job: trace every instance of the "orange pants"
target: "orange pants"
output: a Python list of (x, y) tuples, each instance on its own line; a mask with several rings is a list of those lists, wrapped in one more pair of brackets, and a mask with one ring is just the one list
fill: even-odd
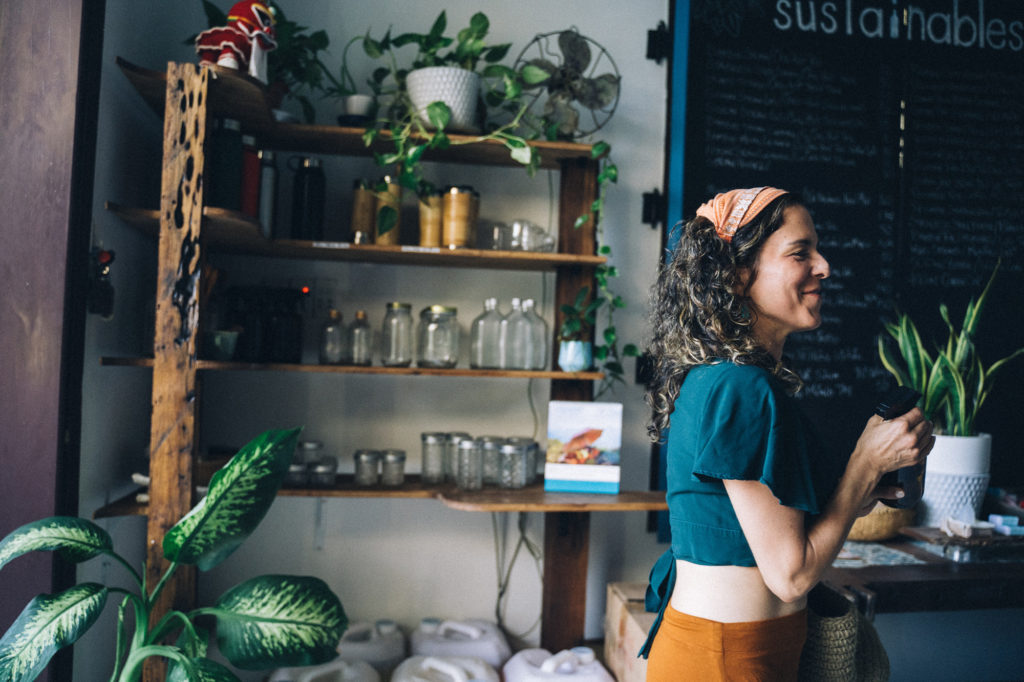
[(757, 622), (721, 623), (684, 614), (668, 605), (648, 656), (647, 682), (669, 682), (756, 681), (781, 682), (797, 680), (800, 656), (807, 633), (806, 610), (791, 615)]

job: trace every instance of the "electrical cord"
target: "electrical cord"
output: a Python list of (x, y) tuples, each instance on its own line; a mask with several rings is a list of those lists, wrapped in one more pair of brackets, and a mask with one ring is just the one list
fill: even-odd
[[(527, 552), (533, 559), (541, 584), (543, 581), (542, 550), (527, 534), (527, 512), (518, 512), (517, 522), (518, 538), (510, 557), (506, 563), (507, 546), (506, 541), (507, 534), (499, 521), (499, 512), (492, 512), (492, 528), (494, 535), (498, 584), (497, 600), (495, 606), (495, 618), (498, 625), (503, 631), (507, 631), (505, 623), (505, 613), (507, 609), (509, 584), (512, 570), (519, 556), (521, 550), (525, 548)], [(526, 630), (519, 633), (510, 633), (511, 637), (518, 639), (524, 638), (540, 626), (541, 618), (539, 614), (537, 618)]]

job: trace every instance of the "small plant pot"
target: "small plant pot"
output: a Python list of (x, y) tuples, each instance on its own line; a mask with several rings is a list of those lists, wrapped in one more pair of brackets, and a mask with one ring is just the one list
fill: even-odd
[(481, 79), (479, 74), (459, 67), (426, 67), (409, 72), (406, 81), (409, 96), (422, 121), (429, 127), (431, 123), (427, 120), (426, 113), (427, 106), (436, 101), (444, 102), (451, 111), (451, 118), (447, 130), (469, 132), (477, 130), (476, 119)]
[(991, 434), (981, 434), (977, 436), (951, 436), (937, 435), (935, 445), (927, 461), (924, 493), (921, 504), (922, 512), (921, 525), (939, 527), (948, 516), (955, 515), (967, 506), (973, 509), (976, 518), (979, 513), (990, 478)]
[(592, 343), (588, 341), (570, 340), (561, 340), (559, 347), (558, 365), (564, 372), (576, 372), (589, 369), (592, 365)]

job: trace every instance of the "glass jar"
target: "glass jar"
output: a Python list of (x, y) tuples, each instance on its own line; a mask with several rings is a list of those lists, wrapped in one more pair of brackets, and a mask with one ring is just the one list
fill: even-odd
[(307, 486), (309, 482), (309, 471), (306, 464), (292, 461), (282, 483), (286, 487), (302, 488)]
[(372, 332), (365, 310), (357, 310), (355, 318), (346, 329), (345, 348), (348, 363), (354, 365), (369, 366), (372, 362)]
[(521, 299), (513, 298), (511, 302), (511, 311), (501, 320), (499, 341), (502, 364), (502, 368), (522, 370), (532, 368), (532, 347), (531, 324), (529, 319), (523, 311)]
[(446, 434), (443, 466), (444, 478), (447, 482), (455, 480), (457, 470), (458, 458), (458, 447), (460, 442), (472, 438), (470, 434), (463, 432), (453, 432)]
[(355, 465), (355, 483), (357, 486), (366, 487), (377, 485), (379, 481), (379, 476), (381, 453), (375, 450), (357, 450), (354, 455)]
[(344, 346), (345, 332), (341, 312), (336, 309), (331, 308), (326, 319), (321, 326), (319, 358), (321, 364), (340, 364), (344, 356)]
[(381, 481), (382, 486), (397, 487), (404, 484), (406, 454), (404, 450), (393, 449), (383, 450), (382, 454)]
[(455, 477), (457, 488), (464, 490), (481, 490), (483, 483), (483, 467), (482, 452), (475, 440), (471, 439), (463, 439), (458, 442), (457, 449), (457, 466)]
[(441, 243), (442, 209), (440, 191), (434, 190), (421, 195), (418, 200), (419, 214), (419, 245), (425, 247), (439, 247)]
[(335, 457), (328, 456), (322, 458), (310, 467), (310, 485), (316, 487), (334, 487), (338, 464)]
[(395, 245), (399, 244), (401, 200), (401, 187), (393, 177), (385, 176), (377, 183), (375, 217), (376, 235), (374, 243), (380, 245)]
[(421, 476), (424, 484), (439, 484), (444, 482), (445, 475), (444, 464), (447, 434), (443, 433), (428, 433), (421, 433)]
[(524, 449), (526, 457), (525, 466), (525, 474), (526, 485), (530, 485), (536, 481), (538, 477), (538, 467), (540, 463), (540, 450), (539, 445), (533, 438), (520, 436), (518, 437), (510, 437), (505, 441), (508, 443)]
[(413, 324), (411, 314), (411, 303), (390, 302), (385, 305), (386, 310), (382, 327), (382, 361), (383, 366), (404, 367), (411, 365), (413, 352), (412, 345)]
[(460, 331), (457, 318), (457, 309), (453, 307), (434, 305), (421, 310), (418, 331), (418, 366), (432, 368), (454, 368), (458, 360)]
[(526, 487), (528, 480), (528, 449), (526, 445), (521, 443), (507, 442), (500, 447), (500, 463), (499, 488), (516, 489)]
[(306, 465), (315, 463), (320, 460), (323, 455), (324, 447), (322, 442), (310, 440), (308, 441), (301, 441), (297, 444), (295, 452), (293, 456), (293, 462)]
[(376, 196), (371, 182), (365, 179), (356, 179), (353, 184), (352, 210), (350, 222), (350, 239), (352, 243), (363, 244), (372, 243), (376, 232)]
[(499, 482), (500, 464), (500, 448), (506, 440), (502, 437), (496, 436), (480, 436), (477, 440), (478, 447), (481, 449), (482, 456), (483, 480), (484, 485), (497, 485)]
[(463, 248), (472, 246), (474, 242), (474, 233), (479, 204), (479, 196), (471, 186), (450, 186), (442, 196), (442, 245), (451, 248)]

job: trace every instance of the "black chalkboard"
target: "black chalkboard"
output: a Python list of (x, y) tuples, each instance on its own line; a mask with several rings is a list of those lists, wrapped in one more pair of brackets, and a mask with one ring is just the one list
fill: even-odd
[[(894, 383), (879, 361), (876, 343), (884, 320), (893, 320), (897, 309), (911, 314), (925, 335), (943, 343), (947, 333), (937, 308), (945, 301), (958, 325), (968, 300), (980, 292), (999, 258), (1003, 266), (983, 319), (979, 346), (987, 363), (1024, 345), (1024, 4), (1014, 0), (916, 0), (910, 3), (875, 0), (781, 0), (772, 3), (695, 0), (690, 4), (683, 189), (683, 220), (714, 193), (736, 187), (772, 185), (800, 193), (811, 211), (833, 276), (826, 282), (823, 324), (817, 331), (791, 336), (785, 351), (807, 384), (801, 396), (805, 409), (837, 446), (850, 451), (878, 396)], [(1006, 485), (1024, 484), (1024, 446), (1014, 427), (1024, 403), (1024, 360), (1003, 369), (978, 425), (993, 434), (993, 481)]]

